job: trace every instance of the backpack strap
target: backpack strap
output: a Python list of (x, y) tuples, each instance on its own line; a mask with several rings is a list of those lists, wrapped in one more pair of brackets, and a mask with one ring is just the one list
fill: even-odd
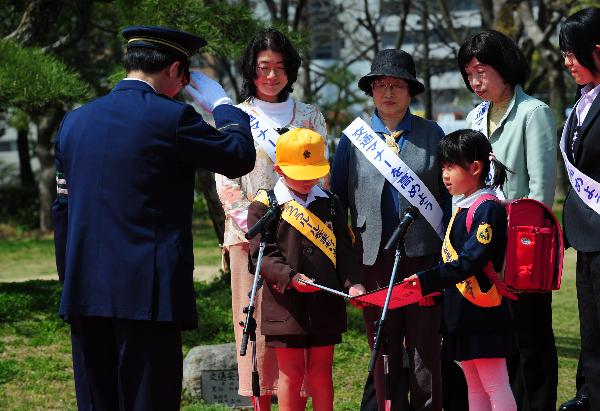
[(266, 191), (266, 192), (269, 203), (269, 207), (273, 208), (277, 208), (279, 205), (273, 189), (270, 189)]
[[(501, 295), (513, 300), (517, 300), (518, 298), (506, 285), (495, 270), (491, 261), (488, 261), (486, 265), (484, 266), (483, 271), (487, 278), (494, 284)], [(495, 196), (491, 194), (484, 194), (477, 198), (467, 211), (466, 224), (467, 233), (469, 234), (471, 229), (474, 216), (477, 208), (486, 201), (494, 201), (501, 204), (500, 200)]]
[(491, 201), (495, 201), (500, 204), (500, 200), (495, 196), (491, 194), (485, 194), (480, 196), (479, 196), (469, 208), (467, 214), (466, 221), (466, 225), (467, 233), (470, 233), (471, 228), (475, 212), (478, 207), (484, 202), (489, 200)]

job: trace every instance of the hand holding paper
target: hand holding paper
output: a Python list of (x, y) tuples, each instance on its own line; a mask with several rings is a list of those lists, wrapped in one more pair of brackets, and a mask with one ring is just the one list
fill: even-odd
[[(434, 297), (439, 295), (442, 293), (436, 292), (427, 296), (423, 296), (418, 304), (423, 307), (431, 307), (437, 305), (437, 301)], [(417, 290), (422, 296), (422, 291), (421, 289), (419, 277), (415, 274), (412, 275), (405, 280)]]
[(366, 291), (365, 287), (361, 284), (353, 284), (353, 285), (349, 287), (349, 293), (350, 297), (355, 297), (366, 293)]
[(292, 278), (291, 283), (293, 288), (299, 292), (308, 293), (318, 291), (320, 289), (310, 284), (315, 282), (313, 280), (301, 273), (296, 273)]

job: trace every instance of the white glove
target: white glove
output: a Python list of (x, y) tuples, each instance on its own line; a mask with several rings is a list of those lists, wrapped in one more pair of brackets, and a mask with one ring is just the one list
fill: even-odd
[(199, 72), (191, 72), (191, 80), (189, 84), (185, 86), (185, 91), (205, 110), (210, 113), (212, 113), (215, 107), (222, 104), (232, 104), (231, 99), (226, 94), (221, 85), (204, 74)]

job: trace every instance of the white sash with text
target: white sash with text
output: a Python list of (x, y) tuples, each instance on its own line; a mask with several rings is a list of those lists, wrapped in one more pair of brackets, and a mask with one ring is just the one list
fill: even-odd
[(444, 236), (443, 213), (437, 201), (427, 187), (421, 180), (380, 138), (362, 118), (356, 118), (343, 132), (348, 138), (365, 156), (373, 165), (413, 206), (417, 207), (422, 215), (433, 228), (442, 240)]
[(572, 120), (572, 116), (574, 116), (576, 104), (573, 109), (568, 119), (565, 124), (559, 145), (570, 183), (573, 189), (585, 204), (599, 214), (600, 214), (600, 184), (596, 181), (579, 170), (569, 161), (565, 151), (568, 127)]
[[(475, 108), (475, 114), (472, 121), (471, 129), (478, 131), (482, 133), (489, 138), (487, 134), (487, 119), (490, 106), (490, 101), (484, 101)], [(485, 183), (487, 186), (491, 186), (494, 176), (494, 168), (493, 163), (490, 163), (490, 169), (486, 178)], [(501, 189), (497, 188), (495, 191), (496, 196), (501, 200), (505, 200), (505, 197)]]
[(271, 122), (265, 117), (260, 114), (260, 112), (245, 104), (241, 104), (236, 106), (247, 113), (250, 119), (250, 127), (254, 139), (263, 151), (265, 151), (273, 162), (274, 164), (276, 161), (276, 143), (280, 135), (272, 126)]

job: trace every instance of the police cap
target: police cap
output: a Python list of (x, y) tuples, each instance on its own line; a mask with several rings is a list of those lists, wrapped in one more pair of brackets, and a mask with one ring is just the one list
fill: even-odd
[(127, 41), (127, 49), (137, 47), (141, 47), (154, 49), (169, 53), (184, 58), (189, 61), (190, 57), (208, 43), (203, 38), (178, 30), (169, 28), (153, 26), (130, 26), (123, 29), (122, 35)]

